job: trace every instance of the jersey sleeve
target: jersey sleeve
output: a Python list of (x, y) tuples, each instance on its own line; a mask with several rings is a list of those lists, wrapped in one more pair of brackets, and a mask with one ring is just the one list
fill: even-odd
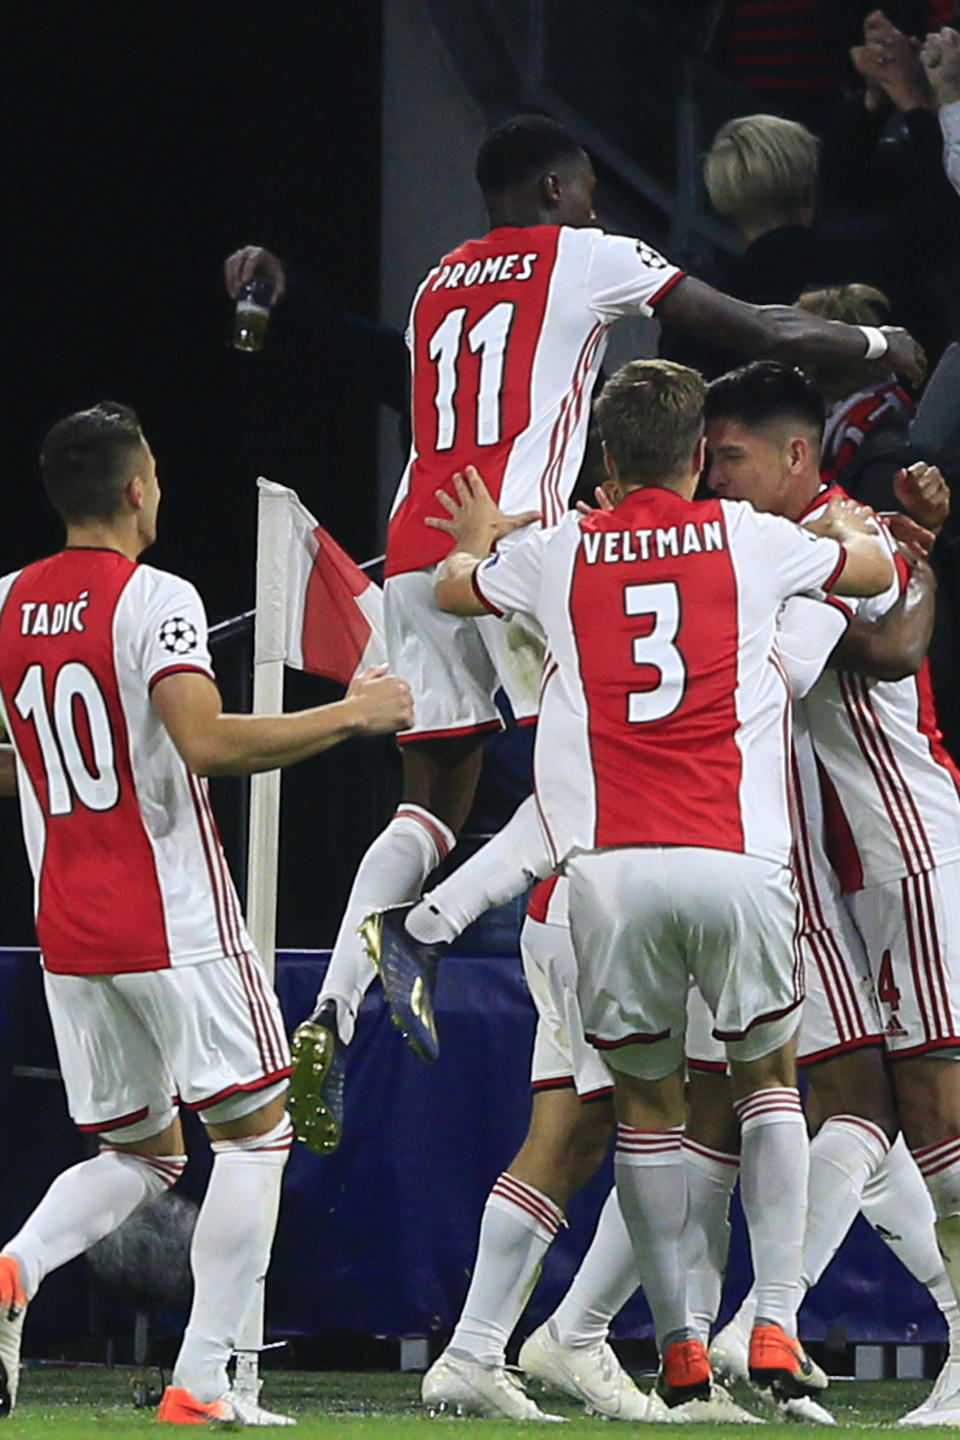
[(829, 537), (821, 537), (783, 517), (758, 512), (741, 500), (722, 504), (738, 511), (734, 533), (748, 547), (750, 568), (761, 564), (771, 576), (780, 602), (798, 594), (812, 594), (820, 598), (839, 577), (845, 564), (846, 552), (839, 542)]
[(806, 596), (794, 596), (787, 600), (778, 615), (777, 628), (777, 646), (795, 699), (804, 697), (816, 682), (848, 626), (851, 613), (844, 604), (820, 601)]
[(155, 574), (156, 582), (147, 596), (139, 626), (138, 662), (145, 686), (150, 689), (161, 679), (168, 675), (182, 672), (198, 672), (213, 678), (213, 669), (209, 651), (207, 618), (203, 604), (194, 586), (181, 578), (166, 574)]
[(612, 321), (622, 316), (640, 314), (650, 317), (658, 300), (683, 276), (683, 272), (643, 240), (620, 236), (598, 234), (590, 256), (586, 279), (587, 302), (591, 311), (604, 321)]
[(476, 567), (473, 577), (474, 589), (479, 599), (491, 613), (501, 617), (518, 611), (536, 618), (547, 537), (553, 532), (534, 528), (520, 541), (491, 555)]

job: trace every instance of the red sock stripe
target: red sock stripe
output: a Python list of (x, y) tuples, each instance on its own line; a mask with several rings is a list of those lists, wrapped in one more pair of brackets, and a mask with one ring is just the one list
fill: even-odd
[(617, 1129), (616, 1150), (617, 1156), (645, 1159), (665, 1155), (680, 1156), (682, 1147), (683, 1131), (680, 1126), (666, 1131), (646, 1131), (621, 1123)]
[(180, 1178), (186, 1167), (188, 1157), (157, 1156), (138, 1154), (119, 1150), (117, 1147), (102, 1143), (99, 1148), (99, 1154), (129, 1155), (134, 1159), (146, 1165), (161, 1177), (169, 1188)]
[(778, 1087), (757, 1092), (742, 1100), (734, 1102), (734, 1109), (742, 1125), (748, 1121), (768, 1117), (772, 1115), (795, 1114), (803, 1115), (799, 1094), (796, 1088)]
[(889, 1151), (891, 1142), (880, 1126), (862, 1117), (845, 1114), (840, 1114), (828, 1118), (825, 1124), (829, 1124), (835, 1122), (860, 1128), (866, 1131), (881, 1144), (885, 1152)]
[(438, 861), (445, 859), (452, 847), (450, 832), (430, 813), (416, 806), (405, 805), (398, 808), (393, 818), (414, 820), (427, 833), (436, 850)]
[(682, 1142), (683, 1148), (713, 1162), (726, 1165), (738, 1170), (740, 1163), (740, 1156), (715, 1150), (685, 1136)]
[(504, 1171), (494, 1183), (490, 1193), (491, 1197), (496, 1196), (525, 1211), (554, 1236), (563, 1222), (563, 1213), (550, 1199), (526, 1184), (517, 1180)]
[(922, 1175), (926, 1178), (938, 1174), (960, 1162), (960, 1135), (955, 1135), (935, 1144), (913, 1150), (912, 1154)]

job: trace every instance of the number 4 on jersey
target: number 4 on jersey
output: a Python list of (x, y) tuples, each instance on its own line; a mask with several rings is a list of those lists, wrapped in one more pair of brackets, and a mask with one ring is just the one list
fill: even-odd
[(880, 1001), (895, 1011), (900, 1008), (901, 992), (894, 982), (892, 964), (891, 953), (889, 949), (883, 952), (877, 980), (877, 994)]

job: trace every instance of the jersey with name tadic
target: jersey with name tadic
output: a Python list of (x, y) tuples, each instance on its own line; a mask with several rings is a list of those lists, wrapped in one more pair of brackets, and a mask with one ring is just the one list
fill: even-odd
[(724, 501), (690, 502), (666, 489), (646, 488), (629, 493), (612, 512), (567, 517), (551, 531), (533, 531), (520, 543), (480, 564), (475, 575), (476, 592), (492, 611), (532, 613), (546, 632), (547, 645), (535, 755), (535, 789), (554, 864), (574, 851), (621, 845), (701, 846), (745, 853), (787, 865), (791, 848), (788, 755), (790, 720), (789, 689), (775, 644), (776, 613), (787, 595), (830, 587), (844, 562), (842, 548), (777, 517), (760, 515), (747, 505)]
[[(928, 665), (926, 660), (917, 675), (897, 681), (878, 681), (850, 671), (826, 669), (802, 702), (816, 751), (827, 778), (827, 816), (830, 853), (847, 892), (920, 874), (960, 857), (960, 773), (945, 749), (937, 723)], [(843, 601), (867, 621), (878, 618), (897, 600), (907, 582), (908, 570), (897, 554), (897, 578), (885, 594), (867, 601)], [(800, 623), (824, 626), (826, 651), (837, 641), (836, 619), (807, 609), (786, 610), (783, 624)], [(835, 486), (820, 493), (808, 516), (814, 519), (832, 496), (844, 493)], [(888, 545), (896, 551), (885, 529)]]
[(151, 689), (162, 677), (184, 670), (211, 675), (205, 612), (195, 588), (186, 581), (107, 549), (65, 549), (0, 580), (0, 708), (17, 756), (18, 791), (26, 846), (34, 877), (36, 928), (45, 967), (54, 973), (91, 974), (149, 970), (252, 952), (223, 854), (204, 781), (189, 772), (150, 702)]
[(412, 448), (389, 518), (385, 575), (431, 566), (448, 554), (449, 536), (424, 524), (426, 516), (443, 514), (434, 491), (450, 487), (452, 474), (474, 464), (506, 514), (537, 510), (549, 526), (563, 515), (584, 454), (592, 390), (606, 347), (608, 327), (621, 315), (650, 315), (656, 303), (683, 274), (645, 242), (588, 228), (536, 226), (498, 228), (451, 251), (426, 277), (413, 301), (407, 333), (412, 369)]

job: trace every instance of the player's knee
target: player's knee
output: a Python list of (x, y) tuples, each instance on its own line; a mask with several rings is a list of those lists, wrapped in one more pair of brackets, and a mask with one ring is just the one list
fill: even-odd
[(850, 1115), (867, 1120), (882, 1129), (891, 1142), (899, 1129), (896, 1110), (880, 1047), (872, 1047), (831, 1058), (806, 1067), (805, 1073), (808, 1084), (806, 1109), (811, 1132), (815, 1133), (830, 1118), (841, 1115)]
[(731, 1083), (728, 1075), (723, 1072), (691, 1070), (688, 1075), (687, 1099), (688, 1103), (686, 1133), (689, 1138), (710, 1149), (728, 1154), (738, 1154), (740, 1146), (740, 1130), (733, 1107)]
[(912, 1149), (935, 1143), (960, 1132), (960, 1065), (956, 1060), (926, 1057), (896, 1061), (893, 1066), (893, 1081), (900, 1121), (908, 1144)]
[(284, 1117), (288, 1087), (287, 1081), (281, 1081), (255, 1094), (239, 1094), (202, 1110), (202, 1119), (211, 1139), (239, 1139), (255, 1137), (273, 1130)]

